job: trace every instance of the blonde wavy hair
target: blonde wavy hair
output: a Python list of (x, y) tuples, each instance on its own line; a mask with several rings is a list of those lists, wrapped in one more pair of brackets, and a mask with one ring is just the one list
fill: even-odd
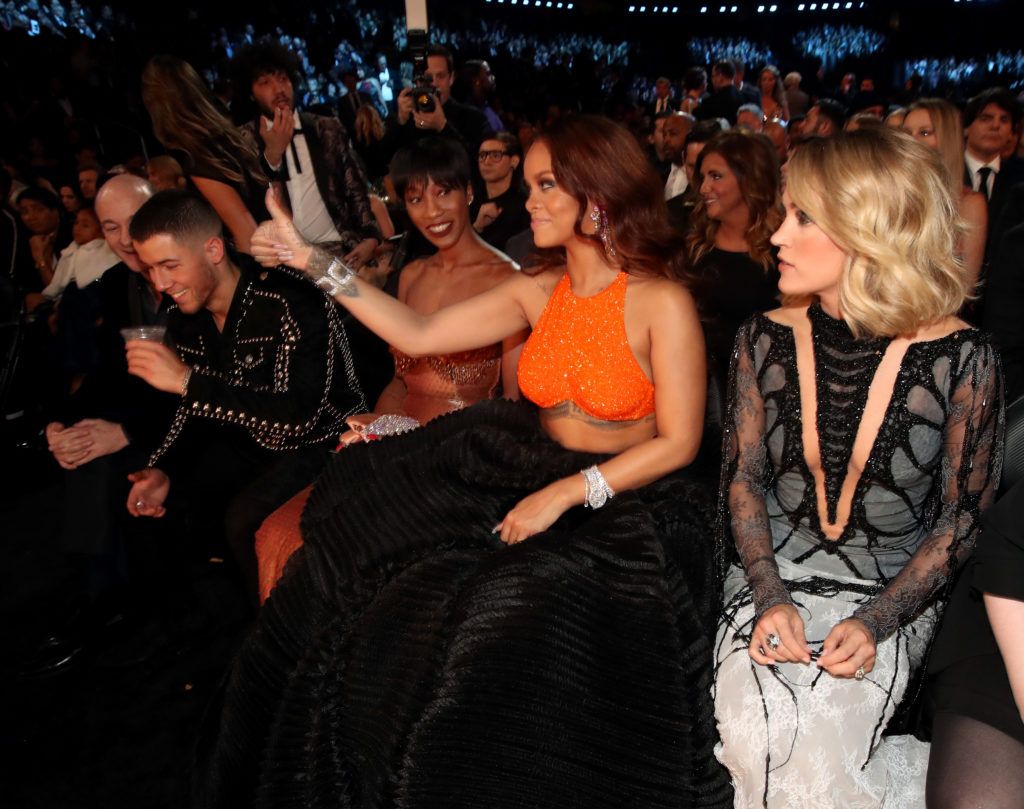
[(855, 336), (905, 336), (959, 310), (968, 296), (969, 282), (955, 251), (965, 227), (958, 214), (958, 199), (954, 199), (940, 155), (902, 132), (887, 128), (871, 128), (807, 143), (794, 154), (787, 167), (787, 189), (793, 204), (804, 211), (849, 257), (838, 288), (841, 313)]
[(906, 116), (918, 109), (926, 111), (930, 118), (938, 143), (938, 150), (949, 174), (948, 184), (955, 201), (963, 194), (965, 165), (964, 154), (964, 135), (960, 110), (947, 100), (936, 98), (923, 98), (906, 107)]

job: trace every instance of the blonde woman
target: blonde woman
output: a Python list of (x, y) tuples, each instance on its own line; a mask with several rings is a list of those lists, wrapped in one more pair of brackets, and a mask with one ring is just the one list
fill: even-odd
[(249, 241), (256, 229), (256, 222), (269, 218), (263, 200), (269, 182), (260, 168), (258, 154), (248, 145), (232, 122), (217, 108), (203, 80), (190, 64), (174, 56), (160, 55), (149, 60), (142, 74), (142, 98), (152, 120), (154, 133), (163, 145), (181, 156), (189, 182), (212, 205), (230, 233), (236, 249), (250, 253)]
[(928, 746), (909, 737), (881, 738), (915, 667), (919, 666), (952, 575), (974, 543), (980, 512), (991, 502), (999, 478), (1003, 413), (998, 359), (987, 336), (955, 318), (969, 288), (953, 249), (962, 229), (938, 155), (902, 133), (880, 127), (808, 143), (794, 154), (787, 171), (786, 218), (771, 240), (780, 250), (781, 292), (789, 298), (812, 297), (812, 305), (784, 307), (749, 319), (736, 338), (726, 416), (722, 487), (723, 531), (730, 525), (737, 555), (724, 580), (725, 605), (716, 644), (716, 715), (722, 740), (717, 754), (732, 774), (739, 807), (837, 806), (890, 807), (922, 807)]
[(948, 101), (933, 98), (919, 100), (909, 106), (902, 125), (903, 130), (928, 147), (937, 151), (947, 170), (951, 198), (958, 204), (960, 217), (966, 222), (967, 228), (957, 247), (969, 282), (969, 291), (973, 293), (979, 278), (986, 243), (988, 222), (988, 206), (984, 196), (964, 184), (964, 134), (959, 110)]

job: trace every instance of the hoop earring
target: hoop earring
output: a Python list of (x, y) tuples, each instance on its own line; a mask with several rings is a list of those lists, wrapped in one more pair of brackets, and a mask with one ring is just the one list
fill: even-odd
[(606, 211), (602, 206), (594, 205), (590, 213), (590, 218), (595, 227), (595, 233), (602, 242), (607, 257), (613, 259), (617, 256), (611, 237), (611, 231)]

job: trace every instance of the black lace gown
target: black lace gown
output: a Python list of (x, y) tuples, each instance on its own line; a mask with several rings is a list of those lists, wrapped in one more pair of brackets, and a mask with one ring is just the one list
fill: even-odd
[[(998, 359), (986, 334), (969, 328), (929, 341), (854, 340), (846, 325), (813, 305), (799, 325), (809, 344), (803, 373), (798, 373), (798, 332), (766, 316), (754, 316), (740, 329), (733, 355), (723, 454), (722, 529), (730, 527), (738, 559), (726, 572), (724, 613), (716, 646), (716, 713), (723, 742), (715, 752), (732, 773), (739, 806), (921, 807), (928, 746), (910, 737), (881, 737), (905, 689), (911, 670), (921, 662), (951, 575), (973, 546), (981, 510), (991, 501), (999, 477), (1003, 415)], [(746, 653), (756, 616), (779, 603), (794, 603), (804, 620), (809, 644), (816, 650), (835, 624), (854, 615), (876, 634), (877, 662), (863, 681), (834, 678), (811, 665), (757, 666)], [(822, 472), (820, 488), (805, 459), (807, 436), (816, 436)], [(863, 417), (868, 450), (860, 477), (851, 461)], [(816, 403), (813, 428), (808, 430), (803, 417), (801, 385), (814, 386), (802, 398)], [(881, 365), (890, 350), (899, 361)], [(866, 408), (873, 380), (873, 407)], [(879, 423), (869, 424), (868, 410)]]

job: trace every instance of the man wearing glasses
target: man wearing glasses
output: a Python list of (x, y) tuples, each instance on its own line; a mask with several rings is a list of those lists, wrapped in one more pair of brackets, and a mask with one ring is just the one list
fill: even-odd
[(486, 138), (482, 141), (478, 151), (478, 169), (486, 187), (486, 201), (480, 205), (474, 220), (474, 228), (489, 244), (503, 251), (509, 238), (529, 228), (531, 219), (525, 207), (526, 195), (518, 170), (521, 160), (521, 149), (515, 135), (503, 131)]

